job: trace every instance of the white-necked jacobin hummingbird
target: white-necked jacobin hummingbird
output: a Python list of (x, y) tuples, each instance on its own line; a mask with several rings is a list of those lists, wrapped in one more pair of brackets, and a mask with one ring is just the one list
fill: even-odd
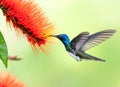
[(90, 55), (84, 52), (87, 50), (101, 43), (111, 37), (116, 31), (111, 29), (107, 29), (109, 30), (104, 30), (91, 35), (89, 35), (89, 32), (83, 32), (78, 35), (74, 38), (73, 39), (70, 43), (70, 41), (69, 37), (65, 34), (55, 35), (50, 35), (57, 38), (60, 40), (61, 40), (65, 47), (67, 52), (74, 58), (78, 61), (83, 60), (81, 59), (93, 60), (106, 62), (104, 61), (106, 60), (98, 58), (94, 56)]

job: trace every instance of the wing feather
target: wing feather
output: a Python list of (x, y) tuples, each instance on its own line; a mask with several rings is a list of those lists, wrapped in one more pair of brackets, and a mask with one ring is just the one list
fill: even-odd
[(85, 51), (103, 42), (112, 36), (116, 31), (111, 29), (107, 30), (104, 30), (100, 32), (90, 35), (84, 44), (80, 49), (80, 50)]
[(70, 44), (73, 50), (74, 49), (76, 51), (78, 51), (84, 43), (85, 43), (89, 36), (89, 33), (87, 32), (83, 32), (81, 33), (74, 38), (70, 43)]

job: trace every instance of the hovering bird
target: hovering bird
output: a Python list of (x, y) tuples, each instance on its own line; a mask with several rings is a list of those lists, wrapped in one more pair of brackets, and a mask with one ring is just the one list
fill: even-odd
[(57, 38), (63, 43), (65, 47), (67, 52), (75, 59), (78, 61), (81, 61), (82, 59), (93, 60), (105, 62), (105, 60), (100, 58), (98, 58), (94, 56), (90, 55), (84, 52), (87, 50), (103, 42), (112, 36), (116, 31), (111, 29), (107, 29), (109, 30), (104, 30), (91, 35), (89, 35), (89, 32), (83, 32), (78, 35), (70, 41), (69, 37), (65, 34), (55, 35), (50, 35)]

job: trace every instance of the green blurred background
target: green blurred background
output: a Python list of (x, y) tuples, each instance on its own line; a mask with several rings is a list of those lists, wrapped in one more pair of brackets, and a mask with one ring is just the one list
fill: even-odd
[[(117, 33), (111, 38), (105, 42), (87, 51), (90, 54), (106, 60), (106, 62), (86, 61), (78, 62), (68, 55), (63, 45), (58, 39), (54, 39), (55, 44), (54, 42), (53, 44), (49, 44), (48, 55), (47, 55), (41, 51), (39, 51), (39, 55), (36, 55), (33, 51), (30, 45), (24, 36), (20, 35), (21, 34), (16, 34), (14, 30), (9, 28), (8, 25), (6, 26), (5, 18), (0, 10), (0, 28), (2, 32), (3, 33), (8, 46), (9, 54), (10, 55), (16, 55), (22, 58), (22, 61), (17, 62), (11, 61), (9, 61), (9, 66), (6, 70), (8, 71), (12, 73), (29, 87), (120, 87), (120, 67), (119, 69), (120, 63), (120, 29), (120, 0), (36, 0), (46, 13), (46, 14), (49, 18), (55, 25), (56, 30), (57, 34), (64, 33), (68, 34), (69, 35), (71, 39), (81, 32), (85, 31), (89, 31), (91, 34), (102, 30), (109, 29), (116, 29)], [(4, 67), (2, 63), (0, 61), (0, 70), (5, 71), (6, 71), (5, 67)]]

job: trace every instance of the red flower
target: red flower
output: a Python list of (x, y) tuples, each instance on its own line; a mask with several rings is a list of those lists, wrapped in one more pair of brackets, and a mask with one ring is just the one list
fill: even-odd
[(47, 17), (44, 14), (42, 10), (39, 6), (40, 5), (36, 4), (33, 0), (0, 0), (0, 8), (2, 9), (3, 13), (6, 17), (7, 22), (12, 22), (13, 26), (17, 29), (16, 30), (21, 32), (26, 36), (28, 40), (33, 46), (34, 47), (38, 46), (41, 47), (41, 45), (47, 44), (45, 43), (47, 42), (49, 35), (53, 34), (50, 32), (53, 31), (53, 25), (49, 22)]
[(24, 84), (19, 81), (13, 76), (9, 73), (4, 73), (0, 72), (0, 87), (26, 87)]

